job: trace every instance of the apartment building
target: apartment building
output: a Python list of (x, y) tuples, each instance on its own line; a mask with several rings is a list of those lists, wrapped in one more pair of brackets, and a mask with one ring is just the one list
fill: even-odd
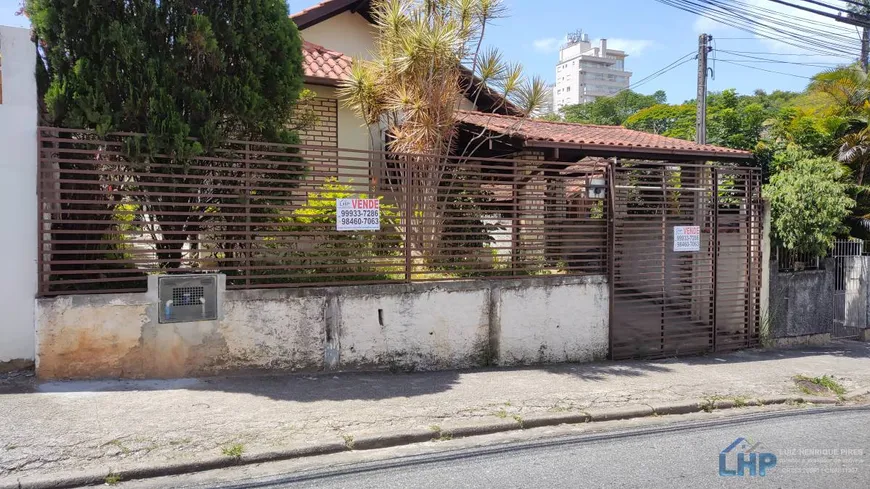
[(601, 39), (596, 46), (591, 43), (587, 34), (577, 32), (569, 35), (567, 43), (561, 47), (556, 72), (556, 82), (553, 92), (554, 108), (557, 112), (564, 106), (590, 102), (599, 97), (613, 95), (629, 87), (632, 73), (625, 70), (625, 59), (628, 55), (623, 51), (608, 48), (606, 39)]

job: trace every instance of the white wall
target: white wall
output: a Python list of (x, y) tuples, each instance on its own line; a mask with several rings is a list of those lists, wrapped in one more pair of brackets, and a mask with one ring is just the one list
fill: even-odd
[(595, 277), (585, 284), (577, 284), (570, 286), (551, 286), (544, 284), (537, 286), (504, 289), (500, 292), (498, 303), (500, 322), (499, 365), (574, 362), (586, 362), (605, 358), (608, 352), (609, 332), (609, 294), (604, 277)]
[(2, 103), (0, 107), (0, 225), (4, 231), (0, 246), (0, 256), (3, 260), (3, 269), (0, 275), (0, 309), (2, 316), (0, 320), (0, 363), (17, 359), (33, 360), (34, 356), (34, 299), (37, 289), (37, 239), (36, 156), (37, 98), (35, 78), (35, 48), (30, 39), (29, 29), (0, 26), (0, 53), (2, 57)]
[(386, 362), (405, 368), (462, 368), (476, 366), (485, 354), (489, 338), (489, 290), (481, 288), (475, 290), (460, 290), (454, 291), (434, 289), (418, 294), (383, 294), (340, 298), (340, 362), (345, 367), (368, 367), (382, 365)]
[(374, 48), (374, 27), (360, 15), (350, 12), (345, 12), (320, 23), (311, 26), (301, 31), (302, 38), (307, 41), (347, 55), (353, 58), (371, 59), (370, 55)]

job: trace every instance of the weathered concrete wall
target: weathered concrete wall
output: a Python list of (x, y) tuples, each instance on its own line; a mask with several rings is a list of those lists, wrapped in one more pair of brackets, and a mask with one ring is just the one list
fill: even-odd
[(37, 289), (37, 212), (36, 189), (37, 167), (37, 96), (35, 74), (36, 48), (30, 37), (30, 29), (0, 26), (0, 56), (2, 60), (2, 99), (0, 103), (0, 225), (4, 230), (4, 239), (0, 240), (0, 254), (3, 258), (3, 271), (0, 275), (0, 310), (3, 316), (0, 320), (0, 369), (6, 362), (26, 360), (32, 361), (34, 357), (34, 299)]
[(422, 370), (547, 362), (588, 361), (605, 358), (608, 347), (608, 290), (604, 277), (554, 277), (497, 281), (470, 281), (421, 284), (222, 292), (223, 311), (218, 320), (192, 323), (157, 324), (156, 276), (151, 278), (148, 293), (72, 296), (37, 301), (37, 371), (41, 378), (172, 377), (262, 371), (393, 369)]
[(770, 281), (770, 298), (769, 313), (772, 337), (777, 338), (793, 337), (831, 333), (833, 321), (834, 288), (833, 273), (827, 270), (806, 271), (791, 273), (779, 273), (774, 262), (771, 266)]
[[(608, 348), (609, 312), (609, 295), (605, 281), (600, 279), (587, 285), (583, 291), (578, 291), (576, 287), (545, 286), (508, 288), (500, 291), (497, 303), (500, 327), (498, 340), (499, 364), (504, 365), (539, 363), (580, 362), (606, 357)], [(580, 318), (587, 327), (579, 328), (575, 326)]]
[(412, 293), (403, 293), (399, 290), (378, 294), (340, 297), (340, 358), (342, 366), (362, 368), (386, 365), (402, 368), (458, 368), (485, 364), (488, 350), (488, 289), (475, 288), (453, 290), (433, 289)]

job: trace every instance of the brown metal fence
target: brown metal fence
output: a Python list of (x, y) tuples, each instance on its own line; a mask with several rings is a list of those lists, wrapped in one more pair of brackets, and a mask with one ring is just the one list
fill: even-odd
[[(40, 295), (144, 291), (147, 273), (225, 272), (230, 289), (385, 283), (472, 278), (498, 278), (548, 274), (604, 274), (607, 269), (607, 201), (589, 198), (588, 181), (605, 177), (605, 169), (595, 164), (567, 164), (519, 159), (464, 159), (238, 141), (194, 157), (178, 158), (142, 151), (148, 141), (138, 134), (99, 135), (83, 130), (41, 128), (39, 137)], [(336, 200), (342, 198), (380, 198), (380, 231), (337, 231)]]
[(611, 354), (612, 358), (657, 357), (737, 349), (757, 344), (760, 315), (762, 217), (759, 170), (753, 168), (633, 161), (616, 164), (610, 179), (610, 196), (613, 210), (611, 268)]

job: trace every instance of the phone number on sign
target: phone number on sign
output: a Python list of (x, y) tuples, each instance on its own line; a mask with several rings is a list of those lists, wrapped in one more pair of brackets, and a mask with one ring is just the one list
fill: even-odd
[(341, 209), (339, 213), (339, 217), (344, 219), (345, 218), (360, 217), (375, 218), (379, 217), (379, 210), (370, 210), (348, 209)]
[(374, 226), (379, 224), (379, 219), (375, 218), (349, 218), (341, 217), (340, 223), (344, 226), (367, 225), (372, 225)]

